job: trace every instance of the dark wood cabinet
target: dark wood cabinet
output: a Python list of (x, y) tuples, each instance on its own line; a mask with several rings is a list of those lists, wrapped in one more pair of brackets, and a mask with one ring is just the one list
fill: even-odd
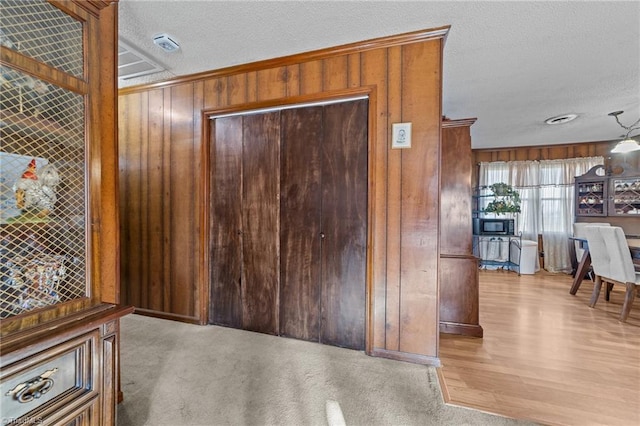
[(439, 314), (440, 332), (482, 337), (483, 330), (479, 323), (479, 303), (478, 258), (473, 255), (472, 212), (472, 190), (471, 179), (473, 167), (472, 160), (470, 126), (475, 122), (475, 118), (459, 120), (443, 120), (442, 129), (440, 208), (441, 217), (447, 219), (440, 222)]
[(278, 111), (217, 118), (213, 120), (211, 148), (211, 286), (210, 317), (212, 323), (364, 350), (367, 216), (367, 100), (360, 100), (326, 105), (283, 109)]

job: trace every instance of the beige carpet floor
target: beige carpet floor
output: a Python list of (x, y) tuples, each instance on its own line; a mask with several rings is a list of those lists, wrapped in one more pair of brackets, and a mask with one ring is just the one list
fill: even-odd
[(281, 425), (286, 426), (327, 425), (332, 418), (350, 425), (520, 425), (525, 423), (443, 403), (435, 368), (368, 356), (361, 352), (314, 343), (215, 326), (199, 326), (137, 315), (128, 315), (121, 322), (121, 378), (125, 401), (118, 406), (118, 426), (165, 425)]

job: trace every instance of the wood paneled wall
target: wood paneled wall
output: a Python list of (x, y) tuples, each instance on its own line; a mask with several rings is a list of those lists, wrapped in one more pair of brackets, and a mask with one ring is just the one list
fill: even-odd
[[(489, 149), (473, 150), (473, 163), (476, 165), (481, 162), (504, 161), (549, 160), (584, 157), (601, 156), (605, 158), (605, 165), (613, 167), (618, 164), (625, 162), (630, 164), (635, 168), (640, 168), (640, 152), (624, 154), (611, 154), (610, 151), (615, 145), (617, 141), (602, 141), (598, 142), (591, 142), (543, 146), (535, 146), (515, 148)], [(473, 184), (477, 186), (478, 178), (478, 168), (474, 166)]]
[[(612, 154), (610, 151), (618, 141), (589, 142), (572, 144), (501, 149), (489, 150), (473, 150), (474, 167), (473, 172), (473, 186), (477, 186), (479, 169), (478, 163), (482, 162), (501, 161), (552, 160), (570, 158), (600, 156), (605, 157), (605, 168), (610, 168), (615, 171), (618, 164), (626, 163), (636, 169), (640, 169), (640, 151), (623, 154)], [(635, 218), (615, 217), (607, 217), (606, 221), (615, 226), (621, 226), (628, 235), (640, 235), (640, 220)], [(577, 222), (602, 222), (602, 217), (589, 218), (585, 217), (578, 217)]]
[[(205, 73), (165, 82), (120, 90), (119, 101), (122, 240), (122, 294), (125, 303), (133, 304), (151, 314), (200, 323), (206, 323), (208, 277), (207, 252), (207, 164), (206, 115), (228, 109), (238, 110), (289, 103), (293, 100), (320, 100), (341, 94), (368, 94), (370, 99), (369, 123), (368, 320), (367, 351), (371, 354), (437, 365), (438, 327), (438, 303), (439, 153), (441, 106), (442, 53), (446, 27), (384, 38)], [(413, 147), (407, 151), (390, 149), (391, 122), (413, 122)]]

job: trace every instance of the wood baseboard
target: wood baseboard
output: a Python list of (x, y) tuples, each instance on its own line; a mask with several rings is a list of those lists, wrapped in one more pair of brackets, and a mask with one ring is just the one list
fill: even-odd
[(146, 309), (136, 307), (134, 313), (137, 314), (164, 319), (171, 320), (193, 324), (200, 325), (205, 325), (199, 318), (175, 314)]
[(439, 331), (442, 333), (463, 335), (482, 338), (483, 336), (483, 328), (479, 325), (467, 324), (448, 322), (442, 322), (442, 320), (439, 324)]
[(371, 356), (386, 358), (401, 361), (409, 362), (413, 363), (433, 366), (440, 367), (441, 365), (440, 359), (438, 357), (434, 357), (423, 355), (398, 351), (394, 351), (380, 348), (374, 348), (371, 352), (367, 353)]

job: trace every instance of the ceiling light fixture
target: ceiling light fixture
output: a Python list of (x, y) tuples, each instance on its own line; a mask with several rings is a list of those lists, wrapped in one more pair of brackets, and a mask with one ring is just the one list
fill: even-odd
[(613, 153), (626, 153), (634, 151), (640, 150), (640, 144), (634, 139), (630, 137), (631, 132), (635, 131), (640, 129), (640, 117), (636, 122), (629, 126), (625, 126), (619, 121), (618, 116), (624, 112), (622, 111), (616, 111), (608, 114), (609, 116), (613, 116), (618, 124), (628, 132), (624, 135), (622, 140), (610, 151)]
[(549, 118), (545, 120), (545, 123), (550, 125), (559, 124), (563, 124), (573, 120), (577, 118), (578, 114), (565, 114), (563, 115), (557, 116)]

